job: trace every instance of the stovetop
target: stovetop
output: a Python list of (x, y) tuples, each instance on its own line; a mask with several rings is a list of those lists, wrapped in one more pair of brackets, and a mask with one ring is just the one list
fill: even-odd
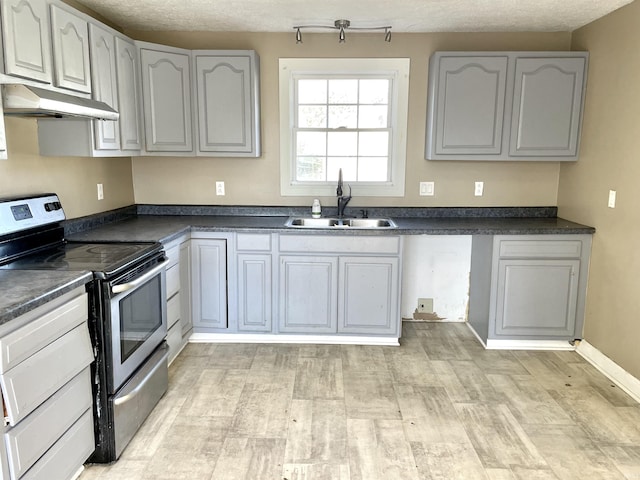
[(65, 242), (57, 246), (40, 251), (10, 262), (0, 267), (0, 269), (41, 270), (89, 270), (109, 277), (125, 268), (142, 260), (161, 250), (160, 244), (154, 243), (83, 243)]

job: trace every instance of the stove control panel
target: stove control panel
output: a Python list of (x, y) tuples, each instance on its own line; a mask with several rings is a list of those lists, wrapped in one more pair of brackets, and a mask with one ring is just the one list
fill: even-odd
[(0, 235), (4, 235), (36, 227), (59, 222), (65, 219), (65, 215), (60, 202), (58, 196), (54, 194), (47, 194), (42, 196), (28, 196), (22, 197), (0, 198)]

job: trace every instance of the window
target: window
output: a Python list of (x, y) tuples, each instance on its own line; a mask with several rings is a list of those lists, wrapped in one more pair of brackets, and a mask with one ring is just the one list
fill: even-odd
[(404, 179), (406, 148), (406, 127), (409, 63), (409, 59), (280, 59), (281, 191), (283, 195), (334, 195), (339, 172), (341, 168), (344, 182), (352, 186), (354, 195), (404, 196)]

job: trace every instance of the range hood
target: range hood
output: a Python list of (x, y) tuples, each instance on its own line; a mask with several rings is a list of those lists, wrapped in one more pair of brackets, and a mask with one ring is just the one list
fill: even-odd
[(109, 120), (118, 120), (119, 113), (105, 103), (90, 99), (78, 97), (23, 84), (6, 84), (2, 86), (4, 110), (5, 115), (61, 118), (66, 117), (76, 117)]

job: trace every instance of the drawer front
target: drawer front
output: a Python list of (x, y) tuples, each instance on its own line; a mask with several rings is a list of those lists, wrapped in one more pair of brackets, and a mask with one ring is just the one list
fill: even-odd
[(180, 265), (175, 265), (169, 268), (166, 272), (166, 286), (167, 298), (170, 298), (178, 292), (180, 288)]
[(5, 373), (69, 331), (86, 321), (88, 316), (87, 294), (85, 293), (45, 314), (40, 318), (0, 339), (0, 373)]
[(178, 293), (170, 298), (167, 304), (167, 325), (169, 329), (176, 323), (177, 323), (180, 318), (180, 294)]
[(167, 266), (169, 268), (175, 265), (179, 262), (179, 257), (180, 245), (176, 245), (166, 248), (165, 246), (165, 252), (168, 261)]
[(499, 251), (500, 258), (580, 258), (582, 249), (582, 242), (579, 240), (548, 240), (501, 240)]
[(13, 477), (18, 478), (32, 466), (64, 433), (86, 410), (91, 408), (92, 396), (92, 389), (90, 381), (90, 369), (87, 367), (78, 375), (67, 384), (5, 435), (10, 467)]
[(168, 330), (166, 340), (169, 347), (169, 363), (171, 363), (175, 358), (180, 350), (182, 343), (182, 329), (180, 324), (176, 324)]
[(84, 463), (94, 450), (95, 446), (92, 409), (88, 409), (82, 416), (44, 456), (23, 476), (20, 480), (46, 480), (57, 479), (66, 480), (71, 479), (76, 472)]
[(279, 236), (279, 246), (281, 252), (301, 252), (308, 253), (312, 252), (325, 253), (343, 253), (356, 254), (360, 253), (399, 254), (400, 250), (400, 237), (396, 236), (343, 236), (289, 235), (283, 234)]
[(236, 237), (236, 245), (238, 251), (271, 251), (271, 234), (245, 234), (239, 233)]
[(9, 423), (14, 426), (81, 371), (94, 360), (87, 324), (83, 323), (15, 367), (0, 376)]

